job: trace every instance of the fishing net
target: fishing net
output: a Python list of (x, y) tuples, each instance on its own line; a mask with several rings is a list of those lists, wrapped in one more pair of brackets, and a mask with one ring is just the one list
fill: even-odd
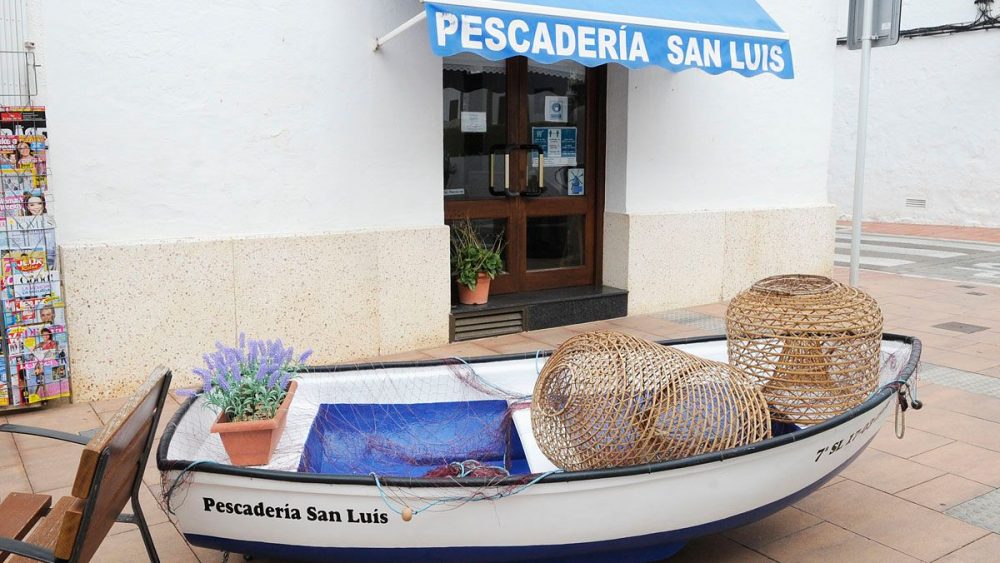
[(774, 420), (785, 422), (807, 424), (819, 423), (862, 403), (875, 389), (878, 383), (882, 320), (880, 309), (872, 296), (823, 276), (799, 275), (780, 275), (761, 280), (732, 300), (726, 313), (729, 363), (734, 367), (750, 375), (762, 384)]
[(771, 427), (765, 400), (752, 379), (722, 363), (711, 361), (628, 335), (611, 332), (591, 332), (572, 337), (555, 351), (540, 374), (534, 388), (531, 418), (535, 438), (544, 454), (561, 468), (576, 470), (615, 467), (663, 461), (740, 446), (770, 437)]
[[(449, 510), (470, 501), (496, 499), (519, 492), (550, 469), (530, 467), (513, 417), (518, 410), (526, 413), (531, 387), (545, 358), (540, 356), (472, 365), (457, 359), (431, 366), (345, 366), (336, 370), (311, 370), (298, 376), (298, 388), (288, 414), (286, 426), (269, 462), (260, 468), (292, 472), (375, 477), (379, 494), (389, 508), (400, 513), (408, 506), (412, 514), (425, 510)], [(169, 457), (194, 467), (205, 462), (231, 464), (218, 435), (208, 431), (218, 414), (195, 398), (178, 424), (173, 426)], [(175, 508), (189, 501), (185, 484), (192, 472), (171, 475), (163, 484), (166, 500)], [(397, 479), (455, 478), (455, 487), (401, 488)], [(465, 484), (457, 478), (480, 478), (478, 483)]]
[[(520, 361), (516, 368), (500, 362), (476, 369), (457, 359), (441, 365), (414, 367), (377, 367), (301, 374), (283, 434), (269, 463), (261, 467), (289, 471), (346, 475), (368, 475), (376, 471), (381, 476), (421, 478), (432, 472), (456, 471), (452, 463), (466, 463), (467, 470), (457, 469), (459, 474), (484, 473), (483, 467), (494, 467), (510, 473), (529, 473), (512, 416), (519, 404), (526, 401), (538, 369), (545, 361), (532, 358)], [(183, 424), (177, 426), (172, 441), (187, 459), (231, 463), (218, 435), (209, 431), (218, 414), (198, 397), (185, 414)], [(490, 375), (490, 379), (479, 376), (478, 370)]]

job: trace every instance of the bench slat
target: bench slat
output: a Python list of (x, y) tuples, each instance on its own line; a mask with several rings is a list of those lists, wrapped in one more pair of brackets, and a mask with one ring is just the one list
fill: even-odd
[[(64, 514), (78, 503), (83, 504), (81, 500), (71, 496), (65, 496), (59, 499), (47, 516), (40, 521), (25, 541), (52, 550), (56, 547)], [(34, 560), (18, 556), (9, 559), (9, 563), (23, 563), (34, 562)]]
[[(0, 504), (0, 537), (6, 537), (21, 540), (28, 532), (48, 510), (51, 505), (51, 496), (35, 494), (12, 492)], [(0, 563), (5, 560), (9, 554), (0, 550)]]

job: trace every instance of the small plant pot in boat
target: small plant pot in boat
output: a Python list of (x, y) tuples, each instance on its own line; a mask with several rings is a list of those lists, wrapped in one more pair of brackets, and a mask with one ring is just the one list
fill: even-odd
[(283, 432), (287, 420), (288, 410), (297, 387), (297, 381), (292, 380), (289, 384), (286, 395), (273, 418), (265, 420), (229, 422), (227, 413), (221, 413), (211, 428), (211, 433), (218, 433), (232, 465), (242, 466), (263, 465), (269, 463), (273, 452)]

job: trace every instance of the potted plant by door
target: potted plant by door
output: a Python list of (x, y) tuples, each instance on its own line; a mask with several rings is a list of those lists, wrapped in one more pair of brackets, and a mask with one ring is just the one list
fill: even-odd
[(267, 464), (282, 434), (291, 402), (298, 384), (292, 378), (311, 354), (311, 349), (295, 359), (292, 348), (284, 348), (281, 340), (252, 340), (241, 334), (238, 348), (216, 343), (216, 352), (204, 355), (206, 367), (193, 370), (203, 381), (202, 398), (205, 405), (219, 412), (210, 432), (218, 433), (232, 464), (242, 466)]
[(452, 264), (458, 286), (459, 301), (463, 304), (484, 304), (488, 301), (490, 281), (503, 270), (502, 252), (503, 248), (502, 235), (497, 236), (492, 244), (486, 244), (469, 219), (464, 219), (451, 225)]

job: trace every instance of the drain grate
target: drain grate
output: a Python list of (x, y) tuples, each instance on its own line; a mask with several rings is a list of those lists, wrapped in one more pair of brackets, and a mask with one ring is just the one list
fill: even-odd
[(940, 384), (972, 393), (980, 394), (1000, 398), (1000, 379), (988, 376), (947, 367), (921, 362), (918, 373), (920, 382)]
[(991, 492), (946, 510), (945, 514), (962, 520), (966, 522), (1000, 534), (1000, 488)]
[(990, 329), (990, 327), (988, 327), (958, 322), (948, 322), (932, 326), (935, 328), (968, 334), (970, 334)]

